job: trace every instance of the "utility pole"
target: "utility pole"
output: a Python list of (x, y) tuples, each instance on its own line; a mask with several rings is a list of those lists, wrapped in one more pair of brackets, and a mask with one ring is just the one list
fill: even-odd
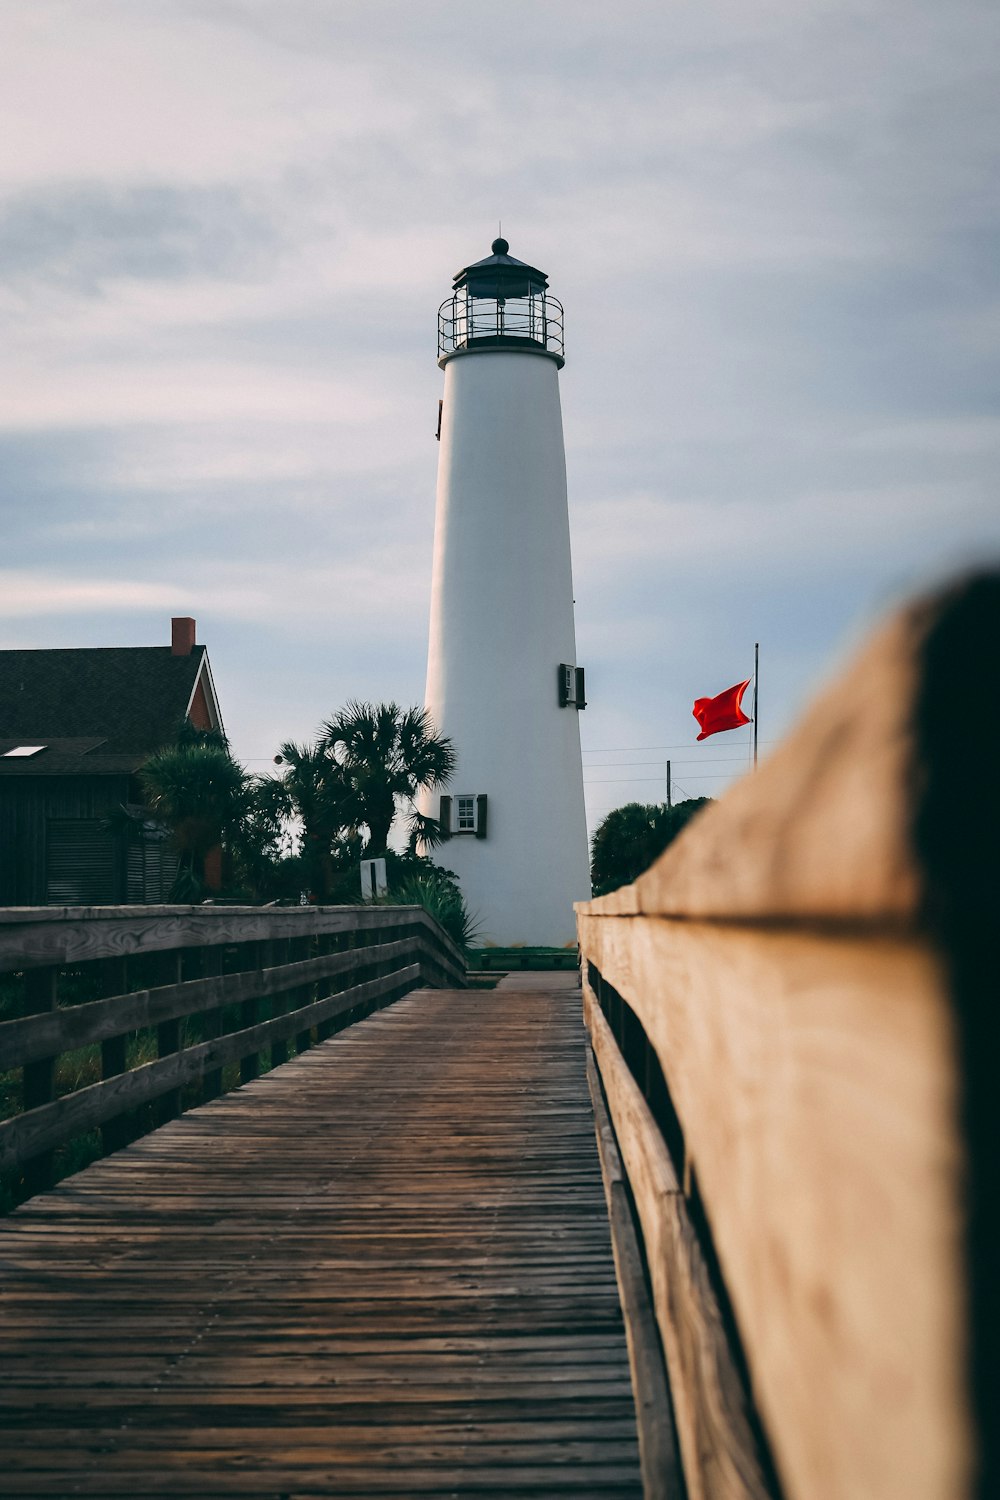
[(758, 715), (759, 693), (759, 643), (755, 643), (754, 695), (753, 704), (753, 763), (756, 770), (758, 757)]
[(668, 759), (666, 763), (666, 803), (669, 810), (672, 806), (671, 773), (671, 760)]

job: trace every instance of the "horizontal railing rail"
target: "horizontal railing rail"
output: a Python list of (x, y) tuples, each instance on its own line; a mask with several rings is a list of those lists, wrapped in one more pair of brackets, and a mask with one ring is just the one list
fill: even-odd
[(561, 303), (549, 294), (517, 298), (489, 298), (473, 297), (460, 290), (439, 307), (439, 329), (438, 348), (439, 358), (445, 358), (461, 350), (484, 344), (509, 342), (537, 346), (561, 361), (565, 354), (564, 333), (564, 313)]
[[(138, 1134), (288, 1058), (290, 1043), (300, 1052), (351, 1021), (421, 985), (455, 987), (465, 984), (464, 956), (423, 907), (243, 908), (204, 907), (0, 909), (0, 1076), (7, 1119), (0, 1120), (0, 1162), (9, 1203), (41, 1190), (85, 1159), (116, 1149)], [(100, 1138), (61, 1162), (56, 1154), (100, 1127)]]
[(1000, 818), (995, 761), (1000, 732), (995, 653), (1000, 634), (1000, 577), (990, 574), (899, 613), (770, 758), (697, 818), (635, 884), (578, 907), (586, 1024), (642, 1241), (690, 1500), (858, 1500), (969, 1500), (992, 1493), (1000, 1473), (995, 1408), (1000, 1366), (997, 1297), (1000, 1114), (995, 1076), (1000, 1031), (992, 937), (1000, 907)]

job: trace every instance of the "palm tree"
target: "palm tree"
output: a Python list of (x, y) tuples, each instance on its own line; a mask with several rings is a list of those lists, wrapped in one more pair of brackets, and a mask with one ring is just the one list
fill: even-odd
[(365, 851), (370, 857), (384, 854), (399, 802), (408, 807), (408, 826), (428, 842), (433, 842), (438, 825), (417, 812), (413, 803), (418, 792), (447, 782), (455, 770), (456, 754), (449, 739), (437, 736), (426, 709), (411, 708), (404, 711), (394, 702), (378, 704), (350, 702), (337, 716), (322, 726), (319, 747), (335, 758), (351, 794), (349, 806), (353, 827), (367, 826), (368, 839)]
[(335, 889), (337, 868), (360, 851), (349, 846), (355, 818), (355, 802), (352, 788), (341, 766), (329, 750), (320, 745), (310, 747), (287, 742), (281, 746), (280, 756), (287, 769), (280, 780), (272, 782), (275, 797), (283, 799), (281, 810), (286, 818), (299, 818), (302, 825), (302, 852), (310, 888), (315, 899), (321, 902), (329, 900)]
[(236, 887), (250, 892), (255, 899), (268, 900), (282, 894), (281, 867), (288, 848), (288, 801), (281, 782), (271, 776), (250, 775), (247, 780), (240, 818), (227, 831), (227, 849), (229, 860), (229, 874)]
[(191, 742), (165, 747), (141, 767), (139, 775), (150, 811), (168, 827), (179, 856), (178, 878), (171, 896), (175, 899), (198, 899), (204, 886), (206, 855), (223, 841), (224, 836), (238, 824), (245, 812), (250, 781), (244, 769), (232, 758), (224, 741), (218, 738), (209, 742)]

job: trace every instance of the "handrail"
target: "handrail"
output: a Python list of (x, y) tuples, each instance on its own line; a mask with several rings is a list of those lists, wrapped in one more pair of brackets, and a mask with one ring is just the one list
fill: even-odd
[[(462, 954), (435, 920), (422, 907), (250, 908), (204, 907), (0, 909), (0, 979), (10, 1019), (0, 1021), (0, 1070), (8, 1091), (20, 1072), (20, 1111), (0, 1123), (0, 1171), (8, 1173), (10, 1196), (17, 1200), (48, 1187), (66, 1168), (54, 1155), (74, 1138), (99, 1126), (105, 1154), (197, 1102), (259, 1075), (265, 1047), (271, 1068), (287, 1060), (291, 1039), (299, 1052), (372, 1009), (389, 1003), (419, 984), (459, 987), (466, 981)], [(76, 1050), (100, 1045), (100, 1080), (59, 1091), (58, 1060)], [(238, 1077), (223, 1070), (238, 1063)]]
[(1000, 739), (994, 644), (1000, 637), (1000, 575), (986, 575), (902, 611), (883, 628), (774, 755), (698, 816), (660, 860), (631, 886), (577, 907), (587, 1027), (641, 1231), (672, 1395), (688, 1492), (692, 1500), (783, 1495), (789, 1500), (972, 1500), (996, 1479), (995, 1393), (1000, 1361), (996, 1282), (999, 1113), (994, 1072), (999, 1038), (992, 936), (1000, 906), (996, 746)]
[(465, 289), (460, 289), (440, 305), (439, 312), (438, 354), (441, 361), (462, 350), (482, 346), (506, 345), (531, 349), (550, 354), (562, 364), (564, 357), (564, 311), (561, 303), (548, 293), (538, 293), (525, 297), (473, 297)]

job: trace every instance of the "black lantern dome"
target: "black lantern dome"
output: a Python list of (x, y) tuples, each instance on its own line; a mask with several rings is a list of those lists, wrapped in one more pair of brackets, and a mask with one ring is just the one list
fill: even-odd
[(520, 349), (553, 357), (560, 366), (564, 363), (563, 306), (549, 293), (546, 273), (510, 255), (508, 242), (500, 236), (492, 242), (490, 255), (459, 270), (453, 279), (453, 294), (439, 309), (439, 363), (443, 365), (452, 355), (492, 348)]
[(511, 256), (508, 242), (501, 237), (492, 242), (491, 255), (460, 270), (454, 278), (454, 290), (467, 289), (470, 296), (477, 298), (524, 298), (535, 292), (544, 292), (548, 285), (548, 278), (543, 272)]

